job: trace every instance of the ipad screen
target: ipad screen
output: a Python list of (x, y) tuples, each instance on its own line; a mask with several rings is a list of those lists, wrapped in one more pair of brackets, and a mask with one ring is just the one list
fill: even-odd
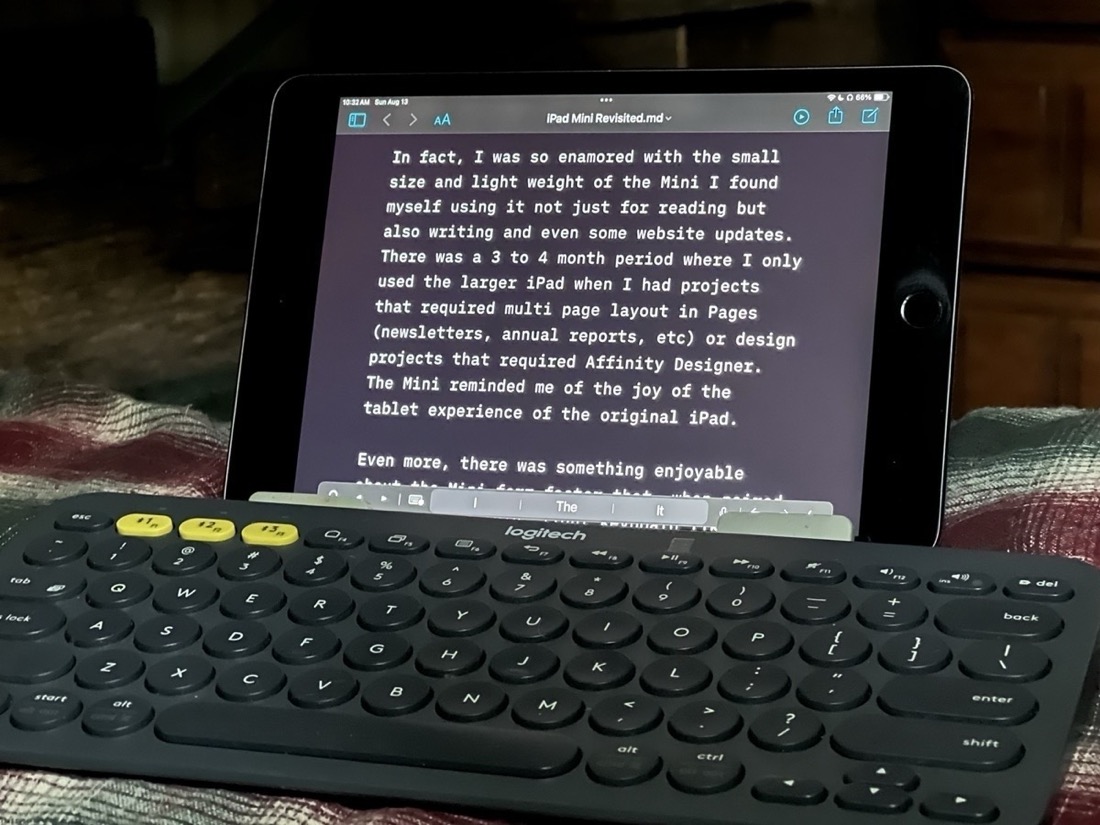
[(513, 517), (706, 527), (728, 510), (838, 513), (859, 524), (891, 102), (889, 92), (844, 89), (826, 94), (346, 97), (339, 109), (294, 488), (403, 509)]

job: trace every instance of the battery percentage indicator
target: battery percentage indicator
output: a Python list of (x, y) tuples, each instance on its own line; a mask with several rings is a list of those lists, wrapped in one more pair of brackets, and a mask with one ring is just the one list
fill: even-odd
[(881, 93), (874, 93), (873, 100), (877, 102), (881, 102), (888, 101), (890, 97), (889, 93), (879, 92)]

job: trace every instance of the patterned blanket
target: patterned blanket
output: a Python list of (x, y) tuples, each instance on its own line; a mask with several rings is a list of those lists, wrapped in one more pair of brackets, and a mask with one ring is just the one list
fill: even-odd
[[(217, 496), (223, 477), (228, 426), (188, 409), (137, 402), (103, 389), (35, 381), (22, 375), (0, 373), (0, 520), (25, 506), (89, 490), (120, 490), (192, 496)], [(956, 423), (951, 432), (946, 521), (940, 544), (1071, 556), (1100, 564), (1100, 411), (1065, 409), (978, 410)], [(93, 778), (14, 769), (0, 771), (0, 825), (132, 825), (167, 822), (182, 825), (384, 825), (439, 823), (481, 823), (485, 820), (410, 808), (356, 809), (332, 802), (111, 778)], [(1100, 700), (1094, 703), (1051, 813), (1055, 825), (1100, 824)]]

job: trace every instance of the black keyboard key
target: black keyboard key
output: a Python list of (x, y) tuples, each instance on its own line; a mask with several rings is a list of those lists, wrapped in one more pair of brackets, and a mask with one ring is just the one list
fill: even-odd
[(712, 647), (717, 642), (717, 632), (711, 624), (701, 619), (690, 617), (664, 619), (652, 628), (648, 636), (648, 644), (655, 651), (666, 654), (691, 654), (700, 653)]
[(544, 605), (517, 609), (504, 618), (499, 629), (503, 637), (515, 642), (540, 642), (558, 638), (568, 629), (568, 620), (558, 609)]
[(764, 664), (743, 664), (732, 667), (718, 682), (719, 692), (726, 698), (734, 702), (751, 704), (771, 702), (786, 694), (790, 686), (790, 679), (786, 672), (774, 665)]
[(857, 619), (865, 626), (873, 630), (892, 632), (914, 628), (922, 624), (927, 617), (927, 609), (917, 595), (905, 593), (877, 594), (865, 600), (857, 610)]
[(275, 659), (286, 664), (297, 665), (324, 661), (336, 655), (340, 649), (340, 641), (332, 632), (322, 627), (307, 628), (303, 627), (285, 631), (275, 641), (272, 648), (272, 653)]
[(128, 569), (141, 564), (151, 556), (152, 550), (147, 542), (131, 537), (111, 536), (95, 540), (86, 560), (89, 567), (102, 572), (114, 572)]
[(388, 669), (404, 663), (411, 655), (413, 647), (404, 639), (395, 633), (367, 633), (357, 637), (348, 645), (344, 652), (344, 661), (348, 666), (358, 670), (373, 671)]
[(633, 678), (635, 670), (633, 663), (623, 655), (615, 651), (602, 651), (580, 654), (572, 659), (567, 665), (564, 671), (564, 678), (571, 686), (584, 690), (606, 690), (624, 685)]
[(574, 607), (589, 609), (608, 607), (621, 601), (625, 598), (628, 589), (626, 583), (614, 574), (602, 572), (590, 574), (581, 574), (569, 580), (562, 588), (561, 597), (564, 602)]
[(625, 569), (631, 566), (633, 562), (632, 554), (620, 550), (598, 549), (592, 549), (574, 553), (569, 560), (573, 566), (580, 568), (612, 571)]
[(357, 680), (343, 669), (327, 667), (310, 670), (301, 674), (291, 681), (288, 688), (288, 699), (300, 707), (314, 709), (333, 707), (346, 703), (355, 698), (359, 686)]
[(586, 767), (588, 775), (598, 783), (616, 787), (623, 787), (640, 784), (653, 778), (660, 772), (662, 765), (661, 757), (644, 746), (632, 745), (625, 749), (610, 748), (596, 751), (589, 757)]
[(723, 648), (728, 655), (735, 658), (750, 661), (761, 661), (776, 658), (785, 654), (793, 647), (793, 638), (790, 632), (782, 625), (775, 622), (763, 621), (737, 623), (723, 641)]
[(936, 593), (942, 594), (968, 596), (983, 595), (994, 591), (996, 586), (991, 578), (987, 575), (971, 571), (959, 570), (938, 571), (929, 579), (928, 588)]
[(83, 710), (83, 705), (74, 693), (62, 690), (56, 690), (27, 696), (13, 703), (10, 715), (12, 724), (18, 728), (29, 731), (43, 731), (57, 728), (78, 718)]
[(822, 667), (842, 667), (856, 665), (866, 660), (871, 654), (871, 643), (858, 629), (839, 629), (831, 627), (817, 630), (810, 634), (800, 647), (800, 653), (803, 659), (812, 664)]
[(855, 575), (854, 580), (857, 587), (895, 591), (915, 589), (920, 583), (920, 578), (918, 572), (909, 567), (886, 565), (872, 565), (861, 568)]
[(152, 592), (152, 586), (142, 574), (130, 572), (101, 577), (92, 583), (84, 597), (91, 606), (105, 609), (130, 607), (147, 599)]
[(412, 582), (416, 575), (416, 570), (412, 563), (406, 559), (398, 557), (371, 557), (356, 566), (352, 573), (352, 583), (355, 587), (370, 592), (384, 592), (398, 589)]
[(732, 755), (721, 752), (701, 752), (693, 758), (671, 763), (668, 768), (668, 780), (673, 787), (685, 793), (700, 794), (709, 794), (723, 792), (736, 786), (744, 777), (744, 768)]
[(493, 543), (482, 539), (468, 538), (448, 538), (438, 542), (436, 546), (436, 555), (445, 558), (475, 561), (488, 558), (495, 554), (496, 548)]
[(604, 698), (593, 707), (589, 716), (589, 721), (593, 729), (603, 734), (613, 736), (629, 736), (639, 734), (653, 729), (659, 725), (663, 717), (663, 713), (659, 705), (648, 697), (633, 695)]
[(500, 714), (507, 707), (507, 696), (499, 686), (485, 682), (459, 682), (441, 690), (437, 699), (436, 707), (439, 714), (444, 718), (458, 722), (474, 722), (489, 719)]
[(219, 575), (231, 581), (252, 581), (270, 576), (279, 570), (282, 564), (282, 558), (278, 552), (268, 547), (252, 546), (250, 547), (233, 549), (221, 554), (218, 570)]
[(54, 523), (55, 529), (82, 532), (93, 532), (106, 529), (113, 524), (113, 519), (108, 515), (100, 512), (88, 511), (74, 511), (58, 517)]
[(991, 822), (999, 816), (999, 809), (989, 798), (969, 793), (940, 793), (930, 794), (920, 805), (920, 812), (930, 819), (954, 822), (973, 823)]
[(0, 599), (35, 601), (62, 600), (74, 597), (84, 590), (86, 583), (78, 568), (50, 569), (32, 568), (21, 572), (0, 577)]
[(1028, 643), (987, 641), (974, 643), (960, 654), (959, 668), (970, 677), (983, 680), (1009, 682), (1028, 682), (1037, 680), (1045, 676), (1051, 668), (1050, 658), (1039, 648)]
[(1007, 582), (1004, 588), (1005, 595), (1011, 598), (1026, 600), (1053, 602), (1067, 601), (1075, 595), (1072, 586), (1065, 580), (1054, 578), (1026, 578), (1020, 577)]
[(372, 536), (369, 542), (369, 549), (375, 552), (388, 554), (415, 555), (425, 551), (430, 547), (430, 542), (422, 536), (403, 533), (393, 533), (391, 534)]
[(20, 684), (36, 684), (50, 681), (67, 673), (71, 670), (75, 662), (74, 658), (66, 646), (62, 644), (49, 642), (0, 642), (0, 682)]
[(802, 624), (830, 624), (837, 621), (847, 615), (850, 609), (850, 602), (839, 589), (824, 587), (806, 587), (793, 592), (784, 599), (781, 610), (783, 615), (791, 621)]
[(272, 584), (260, 582), (235, 586), (223, 595), (220, 604), (220, 611), (230, 618), (241, 619), (256, 619), (276, 614), (282, 609), (286, 602), (284, 591)]
[(419, 583), (420, 589), (427, 594), (438, 597), (452, 597), (470, 594), (481, 588), (486, 579), (483, 569), (477, 563), (461, 562), (450, 562), (443, 564), (435, 565), (423, 571)]
[(437, 677), (463, 675), (477, 670), (484, 661), (484, 652), (481, 647), (470, 641), (463, 639), (447, 639), (427, 644), (421, 649), (416, 657), (417, 668), (426, 675)]
[(134, 625), (131, 619), (121, 610), (104, 610), (96, 609), (84, 613), (70, 620), (66, 632), (66, 636), (70, 643), (78, 647), (92, 647), (114, 643), (125, 638), (132, 632)]
[(1063, 625), (1061, 617), (1052, 609), (1043, 605), (1034, 605), (998, 599), (958, 599), (943, 605), (936, 613), (936, 625), (946, 634), (966, 638), (984, 638), (1042, 640), (1053, 638), (1061, 632)]
[(397, 764), (486, 774), (536, 778), (558, 776), (574, 768), (579, 758), (578, 745), (557, 734), (499, 730), (485, 725), (467, 730), (459, 725), (442, 730), (438, 724), (408, 720), (394, 721), (363, 716), (327, 715), (300, 710), (254, 706), (235, 707), (201, 702), (182, 704), (162, 712), (156, 723), (157, 734), (166, 741), (231, 749), (295, 754), (370, 763)]
[(791, 706), (768, 710), (758, 716), (749, 728), (749, 737), (754, 744), (765, 750), (780, 752), (788, 752), (807, 749), (818, 743), (824, 735), (824, 726), (815, 714), (805, 709)]
[(338, 581), (348, 572), (348, 565), (344, 556), (337, 551), (327, 550), (315, 550), (299, 553), (284, 566), (284, 577), (289, 583), (301, 586), (318, 586)]
[(754, 797), (762, 801), (773, 803), (797, 805), (814, 805), (823, 802), (827, 797), (827, 792), (824, 786), (816, 780), (772, 777), (757, 782), (753, 787), (752, 792)]
[(650, 580), (637, 589), (633, 598), (634, 605), (646, 612), (662, 614), (683, 611), (695, 605), (700, 600), (700, 590), (690, 579), (662, 577)]
[(624, 647), (638, 640), (642, 634), (642, 624), (629, 613), (618, 611), (605, 611), (588, 616), (578, 623), (574, 630), (574, 640), (583, 647), (604, 649)]
[(879, 692), (878, 703), (887, 712), (894, 715), (1002, 725), (1018, 725), (1030, 719), (1037, 711), (1037, 702), (1034, 696), (1025, 689), (1011, 684), (995, 685), (977, 685), (971, 680), (946, 677), (931, 677), (924, 679), (895, 678), (884, 685)]
[(288, 616), (295, 623), (307, 625), (320, 625), (338, 622), (352, 614), (355, 608), (352, 598), (342, 590), (334, 588), (318, 588), (301, 593), (290, 602), (288, 609)]
[(103, 737), (114, 737), (128, 735), (144, 728), (153, 720), (154, 712), (152, 705), (141, 697), (130, 695), (122, 695), (101, 700), (88, 707), (84, 712), (82, 723), (84, 730), (91, 735)]
[(695, 573), (702, 569), (702, 560), (697, 556), (691, 553), (663, 552), (648, 555), (639, 560), (639, 566), (642, 571), (649, 573), (683, 575)]
[(847, 718), (833, 730), (832, 746), (844, 756), (857, 760), (891, 762), (975, 771), (999, 771), (1015, 765), (1023, 755), (1023, 748), (1018, 738), (1008, 730), (986, 726), (891, 717), (879, 715), (860, 715)]
[(816, 710), (830, 712), (849, 710), (865, 703), (871, 694), (871, 689), (866, 679), (856, 670), (818, 670), (805, 677), (799, 685), (796, 692), (798, 699), (808, 707)]
[(896, 765), (879, 765), (871, 763), (869, 764), (858, 764), (846, 772), (844, 778), (845, 782), (870, 784), (882, 786), (887, 785), (901, 788), (908, 791), (914, 790), (919, 785), (919, 777), (913, 769), (906, 766)]
[(706, 606), (711, 613), (724, 618), (741, 619), (760, 615), (771, 609), (775, 602), (772, 592), (763, 584), (750, 581), (730, 583), (720, 586), (707, 597)]
[(153, 600), (154, 607), (162, 613), (185, 613), (199, 611), (215, 603), (218, 599), (219, 591), (213, 583), (203, 578), (186, 578), (166, 582), (157, 588)]
[(83, 659), (77, 667), (74, 674), (74, 681), (81, 687), (94, 690), (108, 689), (126, 685), (140, 678), (145, 668), (143, 660), (135, 653), (125, 650), (114, 650), (96, 653)]
[(395, 594), (373, 597), (362, 605), (358, 614), (358, 623), (367, 630), (396, 630), (411, 627), (420, 621), (424, 614), (424, 608), (419, 600), (407, 595)]
[(724, 741), (731, 738), (740, 730), (742, 723), (741, 714), (724, 702), (701, 700), (681, 706), (671, 717), (668, 724), (669, 731), (675, 738), (692, 743), (710, 743)]
[(653, 662), (644, 668), (640, 677), (640, 684), (646, 692), (657, 696), (672, 697), (684, 696), (699, 692), (709, 685), (712, 677), (709, 668), (696, 658), (684, 656), (669, 656)]
[(224, 699), (235, 702), (244, 702), (257, 701), (274, 695), (282, 690), (286, 683), (286, 677), (281, 668), (269, 662), (260, 661), (237, 665), (226, 670), (217, 679), (216, 688), (219, 695)]
[(557, 545), (549, 542), (537, 541), (514, 543), (505, 548), (502, 554), (502, 559), (509, 563), (539, 565), (552, 565), (561, 561), (564, 557), (564, 551)]
[(153, 694), (164, 696), (173, 696), (196, 692), (211, 682), (215, 676), (215, 670), (206, 659), (195, 656), (178, 656), (156, 662), (149, 667), (145, 680), (146, 688)]
[(412, 713), (426, 706), (432, 699), (432, 689), (424, 680), (410, 675), (396, 674), (382, 677), (365, 686), (361, 696), (361, 703), (367, 711), (380, 716), (397, 716)]
[(792, 582), (811, 584), (840, 584), (846, 577), (846, 571), (839, 562), (808, 559), (794, 562), (785, 566), (780, 573), (785, 580)]
[(912, 804), (912, 798), (901, 789), (887, 785), (854, 783), (843, 788), (836, 793), (835, 800), (839, 808), (878, 814), (893, 814), (905, 812)]
[(437, 605), (428, 618), (428, 628), (436, 635), (453, 637), (476, 635), (491, 628), (496, 618), (494, 611), (483, 602), (469, 599), (461, 599)]
[(65, 623), (65, 614), (51, 604), (0, 600), (0, 640), (32, 639), (47, 636), (59, 630)]
[(542, 646), (536, 645), (516, 645), (500, 651), (492, 657), (489, 663), (489, 672), (494, 679), (510, 684), (526, 684), (544, 680), (552, 676), (559, 668), (559, 659), (553, 652)]
[(535, 568), (515, 568), (504, 572), (495, 577), (490, 587), (490, 594), (497, 600), (512, 603), (526, 603), (546, 598), (554, 592), (557, 586), (556, 578), (551, 571)]
[(170, 546), (160, 549), (153, 555), (152, 566), (154, 571), (162, 575), (187, 575), (196, 573), (208, 567), (213, 566), (217, 559), (215, 552), (209, 545), (198, 542), (177, 542)]
[(212, 657), (224, 659), (239, 658), (256, 654), (266, 649), (271, 640), (270, 634), (265, 626), (259, 622), (236, 620), (222, 623), (208, 630), (203, 638), (203, 650)]
[(321, 549), (349, 550), (362, 544), (364, 540), (363, 535), (353, 530), (331, 527), (319, 527), (308, 530), (302, 539), (306, 547)]
[(774, 567), (768, 560), (756, 557), (740, 556), (720, 559), (711, 564), (709, 569), (712, 575), (720, 577), (751, 579), (759, 579), (769, 577), (774, 571)]
[(574, 694), (568, 691), (556, 688), (535, 689), (524, 694), (514, 703), (512, 710), (513, 719), (525, 727), (538, 730), (549, 730), (561, 728), (574, 723), (583, 716), (585, 708), (584, 703)]
[(80, 535), (66, 534), (39, 536), (29, 541), (22, 557), (29, 564), (37, 566), (50, 566), (66, 564), (82, 557), (88, 549), (88, 545)]
[(182, 649), (196, 642), (201, 634), (201, 627), (195, 620), (183, 615), (155, 617), (144, 622), (137, 628), (134, 638), (134, 644), (140, 650), (151, 653), (160, 653)]
[(879, 662), (886, 668), (897, 673), (910, 674), (925, 674), (939, 671), (948, 665), (952, 657), (951, 650), (937, 634), (922, 632), (892, 637), (879, 651)]

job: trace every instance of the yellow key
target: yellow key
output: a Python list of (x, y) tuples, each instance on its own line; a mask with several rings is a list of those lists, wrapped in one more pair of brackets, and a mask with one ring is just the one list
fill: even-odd
[(291, 524), (268, 522), (254, 522), (244, 527), (241, 532), (241, 538), (244, 543), (252, 545), (283, 546), (292, 544), (298, 540), (299, 535), (296, 526)]
[(179, 527), (179, 534), (182, 539), (189, 541), (220, 542), (234, 537), (236, 530), (234, 523), (226, 519), (214, 518), (190, 518), (181, 523)]
[(125, 536), (154, 538), (166, 535), (172, 531), (173, 523), (171, 518), (160, 514), (130, 513), (119, 518), (116, 523), (116, 529), (118, 533)]

